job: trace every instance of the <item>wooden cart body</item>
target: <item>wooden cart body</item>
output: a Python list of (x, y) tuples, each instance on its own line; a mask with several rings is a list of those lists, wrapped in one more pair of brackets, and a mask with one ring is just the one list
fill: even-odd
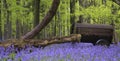
[(84, 23), (86, 24), (82, 23), (75, 23), (74, 26), (74, 33), (81, 34), (82, 35), (81, 42), (86, 42), (95, 44), (99, 39), (103, 39), (109, 41), (107, 42), (112, 43), (113, 35), (114, 27), (112, 25), (100, 24), (92, 24)]

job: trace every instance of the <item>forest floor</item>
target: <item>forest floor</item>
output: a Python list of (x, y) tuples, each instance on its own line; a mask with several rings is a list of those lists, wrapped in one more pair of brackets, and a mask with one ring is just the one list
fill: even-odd
[[(5, 51), (5, 48), (1, 47), (0, 48), (0, 61), (120, 61), (120, 43), (119, 41), (118, 45), (111, 44), (109, 47), (101, 46), (94, 46), (90, 43), (77, 43), (73, 44), (71, 43), (55, 44), (50, 45), (44, 48), (26, 47), (28, 48), (25, 49), (21, 49), (23, 50), (19, 51), (16, 49), (13, 48), (15, 47), (8, 47)], [(13, 52), (15, 51), (18, 51), (18, 53)]]

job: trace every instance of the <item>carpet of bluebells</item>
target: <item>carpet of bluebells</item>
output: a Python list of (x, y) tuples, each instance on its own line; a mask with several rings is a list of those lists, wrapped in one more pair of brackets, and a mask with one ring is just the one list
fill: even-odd
[[(43, 48), (27, 47), (26, 49), (22, 49), (21, 51), (16, 50), (18, 49), (14, 49), (14, 47), (10, 47), (6, 48), (6, 51), (5, 48), (1, 47), (0, 48), (0, 61), (120, 61), (120, 43), (118, 43), (118, 45), (111, 44), (109, 47), (101, 46), (93, 46), (92, 44), (86, 43), (78, 43), (74, 44), (70, 43), (65, 43), (63, 44), (55, 44), (48, 46), (44, 48)], [(15, 51), (19, 51), (16, 53), (13, 51)]]

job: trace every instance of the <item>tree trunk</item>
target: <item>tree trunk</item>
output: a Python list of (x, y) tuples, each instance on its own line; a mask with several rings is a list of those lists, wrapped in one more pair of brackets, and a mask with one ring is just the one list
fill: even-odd
[[(16, 23), (16, 33), (15, 38), (19, 39), (21, 34), (21, 31), (20, 33), (21, 30), (21, 26), (20, 28), (21, 24), (21, 21), (18, 17), (20, 16), (17, 16)], [(16, 4), (19, 6), (21, 1), (22, 0), (16, 0)], [(18, 9), (16, 13), (19, 14), (20, 9), (19, 11)]]
[(70, 34), (72, 34), (73, 33), (75, 20), (75, 13), (74, 15), (75, 11), (75, 0), (70, 0), (70, 15), (71, 13), (70, 20), (71, 25)]
[(47, 24), (51, 21), (55, 14), (57, 10), (60, 3), (60, 0), (53, 0), (53, 1), (52, 5), (50, 9), (40, 24), (37, 25), (34, 29), (23, 36), (22, 39), (30, 39), (36, 36), (42, 29), (46, 27)]
[[(34, 0), (33, 4), (34, 16), (34, 27), (36, 27), (39, 23), (39, 16), (40, 10), (39, 12), (40, 6), (40, 0)], [(39, 33), (37, 36), (38, 40), (39, 38)]]
[[(4, 21), (4, 39), (8, 38), (7, 37), (7, 28), (6, 23), (6, 19)], [(3, 2), (4, 9), (6, 9), (6, 0), (2, 0)], [(5, 10), (4, 13), (5, 18), (6, 18), (6, 14), (7, 15)]]
[[(113, 36), (114, 40), (113, 40), (116, 45), (118, 42), (117, 33), (116, 35), (115, 26), (115, 20), (112, 19), (112, 23), (110, 24), (112, 24), (114, 28), (113, 32)], [(116, 13), (117, 9), (113, 8), (115, 7), (112, 3), (112, 12), (110, 12), (114, 15), (116, 15)]]
[(102, 0), (102, 4), (106, 5), (107, 0), (106, 2), (106, 0)]
[(41, 40), (9, 40), (2, 42), (0, 42), (0, 46), (2, 46), (6, 48), (7, 47), (12, 45), (17, 48), (24, 48), (26, 46), (31, 46), (40, 47), (38, 46), (43, 47), (53, 44), (58, 44), (62, 43), (75, 42), (80, 42), (81, 36), (80, 34), (74, 34), (72, 35), (61, 37), (57, 37), (49, 39)]
[(57, 14), (55, 16), (54, 23), (54, 27), (53, 28), (54, 32), (53, 33), (55, 37), (57, 35), (56, 31), (57, 31), (56, 27), (57, 27), (56, 21), (57, 23)]
[(21, 31), (21, 26), (20, 28), (21, 24), (20, 20), (16, 20), (16, 38), (19, 39), (21, 34), (20, 29)]
[(12, 37), (12, 22), (10, 20), (11, 11), (9, 14), (9, 19), (7, 27), (8, 27), (8, 39), (11, 39)]
[[(10, 14), (12, 13), (8, 10), (9, 7), (8, 7), (8, 5), (6, 0), (3, 0), (4, 6), (6, 10), (6, 23), (4, 24), (4, 39), (7, 39), (11, 37), (10, 35), (11, 35), (11, 30), (13, 30), (11, 28)], [(10, 34), (10, 35), (9, 34)]]
[[(2, 39), (2, 25), (1, 14), (1, 10), (3, 9), (0, 8), (0, 42)], [(0, 1), (0, 6), (1, 8), (1, 0)]]
[(33, 8), (34, 12), (34, 27), (36, 27), (39, 23), (39, 11), (40, 7), (39, 9), (40, 5), (40, 0), (34, 0)]

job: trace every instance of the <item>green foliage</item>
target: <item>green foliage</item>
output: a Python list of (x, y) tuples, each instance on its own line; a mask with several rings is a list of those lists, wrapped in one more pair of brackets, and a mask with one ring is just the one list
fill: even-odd
[(14, 60), (15, 56), (15, 53), (13, 52), (9, 55), (10, 59)]
[[(117, 31), (118, 30), (120, 29), (119, 27), (120, 19), (120, 6), (110, 0), (106, 0), (106, 4), (104, 4), (103, 5), (102, 0), (95, 0), (91, 2), (91, 0), (84, 1), (81, 3), (87, 3), (82, 6), (80, 4), (79, 0), (76, 0), (75, 5), (75, 13), (70, 14), (70, 0), (60, 0), (61, 2), (57, 12), (55, 16), (47, 27), (43, 30), (42, 31), (40, 34), (41, 34), (41, 38), (43, 38), (53, 36), (60, 36), (69, 35), (70, 33), (70, 28), (71, 24), (70, 21), (70, 17), (71, 15), (75, 16), (75, 21), (79, 20), (79, 16), (82, 15), (83, 15), (83, 20), (91, 21), (89, 22), (92, 23), (97, 23), (99, 24), (105, 22), (105, 24), (110, 24), (112, 20), (114, 20), (116, 27)], [(7, 11), (9, 11), (11, 12), (10, 17), (11, 18), (9, 18), (12, 23), (12, 34), (15, 36), (13, 36), (14, 38), (17, 34), (16, 33), (17, 29), (16, 31), (17, 24), (16, 26), (16, 21), (19, 20), (20, 24), (21, 22), (20, 29), (21, 34), (20, 36), (24, 35), (24, 34), (32, 29), (33, 29), (33, 25), (34, 19), (33, 21), (34, 16), (33, 11), (34, 10), (33, 3), (34, 0), (6, 0), (7, 2), (8, 7), (7, 10), (4, 6), (4, 4), (3, 0), (2, 0), (0, 4), (1, 6), (1, 12), (2, 12), (1, 16), (2, 22), (1, 20), (2, 26), (2, 31), (4, 36), (4, 28), (5, 28), (4, 24), (7, 23), (6, 15)], [(45, 15), (48, 11), (51, 6), (53, 0), (40, 0), (40, 22), (41, 22)], [(114, 14), (111, 12), (115, 12)]]

